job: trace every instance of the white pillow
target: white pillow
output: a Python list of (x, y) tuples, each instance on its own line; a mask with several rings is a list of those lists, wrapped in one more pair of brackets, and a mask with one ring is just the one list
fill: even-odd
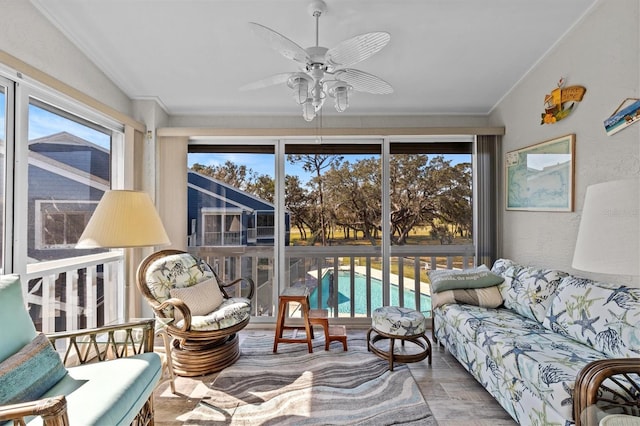
[[(210, 313), (220, 306), (223, 301), (223, 296), (214, 278), (210, 278), (195, 285), (188, 287), (170, 289), (170, 293), (171, 297), (181, 299), (190, 309), (192, 316), (202, 316)], [(176, 322), (182, 320), (182, 314), (178, 309), (174, 309), (174, 317)]]

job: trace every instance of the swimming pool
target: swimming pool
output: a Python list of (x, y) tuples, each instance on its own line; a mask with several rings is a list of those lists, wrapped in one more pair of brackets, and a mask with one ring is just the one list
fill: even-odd
[[(350, 280), (351, 275), (349, 271), (339, 271), (338, 280), (338, 312), (342, 314), (350, 314), (351, 305), (350, 300)], [(355, 314), (366, 315), (367, 311), (366, 294), (366, 276), (355, 272), (354, 277), (354, 304)], [(371, 304), (373, 309), (382, 305), (382, 281), (371, 277)], [(329, 288), (330, 273), (324, 273), (322, 280), (322, 287), (321, 306), (324, 310), (328, 308)], [(415, 292), (411, 289), (404, 288), (404, 306), (415, 308)], [(430, 295), (420, 294), (420, 310), (428, 313), (431, 309), (431, 300)], [(391, 285), (391, 305), (399, 305), (399, 289), (397, 285)], [(316, 287), (310, 295), (310, 303), (312, 310), (318, 306), (318, 288)]]

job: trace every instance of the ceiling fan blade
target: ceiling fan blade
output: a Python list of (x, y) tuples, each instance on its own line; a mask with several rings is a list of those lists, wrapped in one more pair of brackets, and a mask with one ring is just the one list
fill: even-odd
[(341, 69), (334, 72), (333, 75), (338, 79), (352, 86), (353, 90), (375, 94), (388, 94), (393, 93), (393, 89), (391, 85), (385, 81), (371, 74), (355, 69)]
[(259, 89), (275, 85), (286, 83), (289, 78), (293, 73), (279, 73), (266, 78), (247, 84), (239, 88), (239, 90), (244, 91)]
[(257, 23), (249, 22), (250, 25), (254, 34), (263, 39), (269, 44), (269, 46), (287, 58), (303, 64), (306, 64), (309, 58), (307, 52), (297, 44), (279, 33), (267, 27)]
[(335, 47), (328, 50), (326, 56), (327, 60), (331, 65), (344, 67), (352, 65), (364, 60), (376, 53), (386, 46), (390, 40), (390, 34), (386, 32), (371, 32), (356, 36), (342, 42)]

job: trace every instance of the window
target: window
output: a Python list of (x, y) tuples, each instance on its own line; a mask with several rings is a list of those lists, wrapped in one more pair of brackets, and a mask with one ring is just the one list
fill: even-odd
[[(473, 136), (453, 136), (412, 141), (392, 141), (380, 139), (323, 140), (321, 144), (302, 140), (284, 140), (272, 142), (281, 157), (266, 156), (264, 146), (254, 152), (242, 145), (193, 144), (189, 149), (189, 211), (206, 210), (206, 205), (227, 206), (217, 212), (215, 228), (221, 234), (219, 247), (194, 247), (194, 252), (214, 258), (228, 269), (251, 259), (252, 269), (242, 268), (257, 283), (259, 315), (273, 315), (274, 301), (285, 286), (305, 286), (309, 288), (312, 308), (328, 309), (331, 316), (346, 318), (367, 317), (377, 307), (390, 304), (410, 307), (430, 314), (430, 299), (427, 272), (429, 266), (460, 267), (472, 264), (474, 259), (472, 182)], [(248, 236), (240, 255), (223, 249), (222, 240), (230, 230), (229, 219), (232, 208), (248, 207), (240, 216), (241, 229), (246, 229)], [(264, 246), (275, 246), (279, 235), (283, 237), (278, 248), (281, 258), (274, 259), (281, 270), (275, 289), (270, 271), (269, 258), (264, 255)], [(283, 166), (276, 179), (258, 172), (266, 165), (275, 163)], [(247, 192), (273, 207), (261, 210), (255, 200), (247, 197)], [(213, 223), (204, 225), (208, 231), (215, 229)], [(278, 192), (272, 186), (276, 181), (282, 191)], [(254, 222), (256, 238), (251, 238)], [(196, 178), (204, 173), (208, 179)]]
[(273, 146), (245, 144), (225, 144), (221, 142), (204, 146), (196, 143), (189, 145), (187, 187), (188, 199), (187, 213), (189, 228), (189, 251), (206, 260), (214, 267), (226, 282), (241, 277), (252, 277), (256, 285), (255, 301), (252, 305), (252, 315), (256, 317), (273, 315), (273, 293), (275, 204), (275, 159)]
[(73, 249), (93, 210), (104, 193), (111, 185), (111, 131), (103, 127), (36, 99), (31, 98), (29, 105), (28, 178), (28, 263), (56, 260), (106, 250), (77, 250)]
[(40, 223), (38, 223), (38, 217), (36, 217), (36, 228), (39, 232), (36, 236), (36, 248), (53, 250), (64, 248), (73, 248), (78, 241), (88, 222), (92, 212), (98, 203), (79, 203), (71, 201), (61, 201), (54, 203), (36, 200), (36, 210), (39, 214)]

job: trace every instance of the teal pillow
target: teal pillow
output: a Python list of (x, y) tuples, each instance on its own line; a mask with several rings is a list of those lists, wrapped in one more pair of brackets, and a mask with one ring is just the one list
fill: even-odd
[(22, 294), (22, 286), (18, 275), (2, 275), (0, 278), (0, 323), (2, 327), (0, 346), (0, 362), (17, 352), (34, 339), (37, 333), (34, 325), (25, 305)]
[(503, 282), (504, 278), (492, 272), (484, 265), (480, 265), (479, 267), (461, 270), (433, 270), (428, 273), (431, 284), (431, 291), (434, 293), (450, 290), (459, 289), (473, 289), (491, 287), (499, 284)]
[(39, 333), (32, 341), (15, 354), (0, 363), (0, 405), (17, 403), (36, 400), (66, 375), (66, 370), (59, 356), (44, 334)]

